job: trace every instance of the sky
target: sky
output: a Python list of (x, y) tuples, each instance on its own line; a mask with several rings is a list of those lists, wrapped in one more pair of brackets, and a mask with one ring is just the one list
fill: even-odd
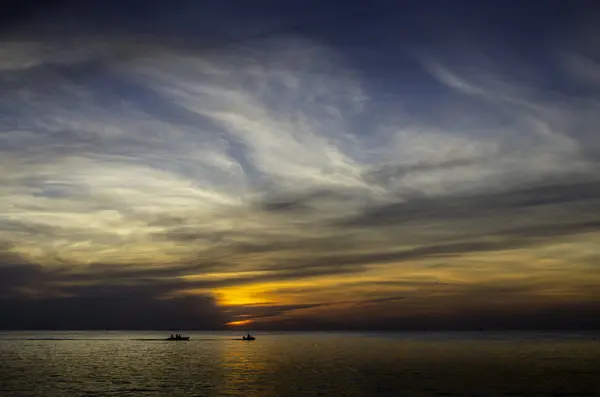
[(391, 329), (559, 329), (600, 327), (600, 37), (600, 14), (592, 1), (409, 1), (225, 0), (149, 2), (135, 0), (78, 2), (15, 0), (0, 19), (0, 328), (21, 329)]

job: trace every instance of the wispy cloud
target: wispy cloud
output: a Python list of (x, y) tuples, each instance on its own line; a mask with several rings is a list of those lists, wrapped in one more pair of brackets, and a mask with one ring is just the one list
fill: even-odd
[[(475, 286), (500, 285), (489, 296), (513, 294), (502, 286), (528, 278), (534, 270), (529, 262), (546, 263), (552, 249), (564, 250), (554, 266), (579, 269), (596, 281), (588, 265), (598, 238), (599, 181), (598, 92), (554, 91), (541, 79), (517, 77), (506, 53), (495, 62), (461, 48), (461, 57), (422, 50), (410, 60), (428, 75), (422, 84), (434, 86), (439, 95), (435, 101), (413, 98), (427, 115), (411, 113), (401, 85), (391, 88), (386, 112), (375, 99), (382, 91), (358, 65), (352, 53), (301, 35), (266, 35), (251, 41), (235, 40), (224, 46), (203, 46), (185, 39), (184, 31), (159, 36), (115, 31), (112, 35), (91, 35), (67, 40), (60, 35), (11, 35), (0, 47), (0, 243), (6, 243), (2, 260), (10, 297), (37, 292), (55, 297), (82, 296), (96, 288), (100, 297), (110, 297), (114, 282), (126, 289), (142, 288), (144, 300), (176, 294), (214, 294), (228, 305), (262, 303), (262, 309), (234, 310), (237, 315), (280, 318), (295, 311), (317, 312), (338, 303), (342, 309), (357, 304), (411, 306), (415, 300), (396, 302), (398, 291), (430, 290), (422, 275), (452, 284), (455, 303), (474, 293)], [(582, 55), (564, 56), (560, 79), (593, 81), (594, 62)], [(557, 274), (546, 271), (534, 284), (520, 284), (518, 297), (527, 301)], [(484, 256), (500, 264), (483, 274), (474, 263)], [(423, 310), (429, 310), (443, 297), (433, 294)], [(512, 255), (509, 266), (502, 268), (503, 255)], [(294, 291), (302, 283), (316, 286)], [(368, 293), (382, 287), (380, 296)]]

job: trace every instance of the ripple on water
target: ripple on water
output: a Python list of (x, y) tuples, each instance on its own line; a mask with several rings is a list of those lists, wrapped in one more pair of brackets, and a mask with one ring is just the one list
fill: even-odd
[(451, 396), (455, 395), (516, 396), (570, 395), (595, 396), (600, 389), (600, 343), (562, 338), (552, 342), (547, 340), (536, 342), (534, 338), (515, 340), (496, 338), (494, 343), (466, 338), (428, 339), (416, 336), (395, 338), (354, 335), (350, 337), (340, 334), (297, 334), (292, 338), (282, 335), (264, 335), (255, 343), (249, 344), (227, 339), (225, 334), (197, 334), (194, 343), (176, 344), (151, 341), (153, 336), (121, 334), (112, 339), (88, 340), (95, 336), (80, 333), (70, 341), (42, 340), (26, 340), (22, 338), (0, 338), (0, 395), (13, 397), (28, 396), (76, 397), (89, 396), (248, 396), (252, 397), (299, 396)]

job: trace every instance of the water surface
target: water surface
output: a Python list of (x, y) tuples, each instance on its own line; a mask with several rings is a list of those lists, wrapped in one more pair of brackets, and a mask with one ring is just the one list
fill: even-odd
[(256, 333), (257, 340), (252, 342), (234, 340), (239, 334), (222, 332), (180, 332), (193, 338), (188, 342), (172, 342), (163, 340), (169, 333), (147, 332), (4, 332), (0, 333), (0, 395), (7, 396), (261, 396), (466, 396), (600, 396), (600, 336), (587, 333)]

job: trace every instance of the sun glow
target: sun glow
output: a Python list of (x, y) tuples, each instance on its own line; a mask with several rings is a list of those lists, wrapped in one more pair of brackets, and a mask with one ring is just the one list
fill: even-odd
[(254, 322), (253, 320), (248, 319), (246, 320), (242, 320), (234, 321), (226, 323), (226, 325), (231, 326), (241, 326), (250, 324)]
[(263, 298), (258, 294), (251, 291), (247, 291), (242, 287), (238, 287), (236, 288), (228, 288), (227, 290), (223, 290), (213, 291), (213, 293), (216, 297), (219, 304), (223, 306), (243, 306), (265, 304), (274, 303)]

